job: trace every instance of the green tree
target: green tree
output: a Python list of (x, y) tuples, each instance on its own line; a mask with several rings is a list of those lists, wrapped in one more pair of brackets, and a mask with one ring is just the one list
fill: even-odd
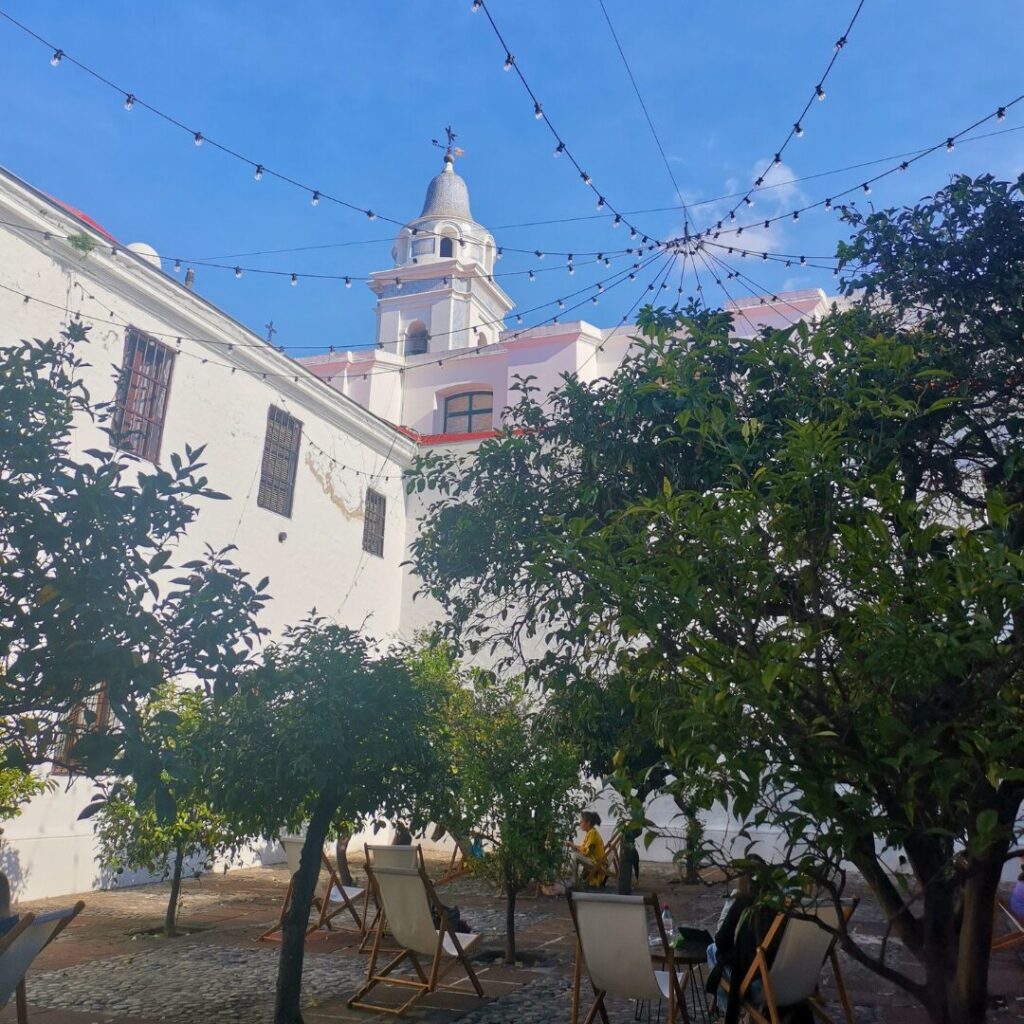
[[(729, 316), (697, 309), (647, 312), (643, 347), (607, 380), (590, 386), (571, 378), (545, 408), (524, 395), (504, 436), (482, 443), (475, 463), (439, 456), (425, 461), (415, 485), (441, 495), (413, 549), (426, 588), (449, 609), (458, 636), (506, 650), (543, 647), (530, 667), (538, 678), (557, 664), (570, 684), (597, 660), (638, 677), (630, 700), (674, 772), (703, 780), (702, 798), (726, 799), (742, 817), (786, 832), (796, 867), (839, 895), (835, 871), (852, 860), (874, 893), (891, 928), (923, 966), (923, 979), (905, 973), (843, 931), (846, 952), (919, 999), (937, 1024), (972, 1024), (985, 1018), (994, 893), (1015, 837), (1024, 787), (1024, 346), (1024, 210), (1020, 184), (961, 179), (911, 210), (848, 216), (857, 233), (840, 254), (860, 268), (851, 283), (865, 298), (849, 313), (744, 341), (732, 336)], [(903, 851), (909, 868), (905, 887), (883, 862), (884, 851)]]
[(490, 848), (481, 866), (501, 884), (506, 900), (505, 959), (512, 964), (516, 958), (515, 908), (518, 893), (532, 881), (548, 881), (558, 878), (565, 864), (565, 842), (573, 833), (577, 813), (588, 801), (590, 795), (581, 784), (579, 749), (556, 734), (537, 694), (516, 681), (502, 681), (478, 673), (469, 701), (453, 704), (455, 722), (451, 756), (463, 809), (463, 836), (470, 830), (483, 836)]
[[(166, 687), (152, 696), (142, 711), (140, 735), (156, 754), (173, 753), (173, 759), (164, 757), (163, 786), (144, 801), (140, 800), (136, 785), (130, 780), (114, 785), (108, 797), (97, 805), (96, 832), (100, 846), (99, 861), (121, 875), (124, 871), (142, 869), (172, 881), (164, 921), (164, 933), (168, 938), (176, 935), (181, 882), (186, 866), (195, 875), (210, 868), (214, 857), (235, 850), (245, 837), (233, 834), (226, 819), (212, 810), (207, 799), (202, 748), (196, 741), (209, 705), (204, 693)], [(157, 814), (156, 792), (165, 793), (173, 804)]]
[(403, 655), (378, 653), (371, 641), (357, 633), (315, 617), (287, 630), (282, 641), (271, 646), (243, 679), (238, 692), (216, 707), (209, 727), (198, 734), (209, 766), (205, 779), (213, 806), (227, 817), (237, 831), (275, 839), (282, 829), (295, 830), (306, 824), (306, 835), (289, 910), (284, 919), (274, 1016), (276, 1024), (301, 1022), (300, 997), (305, 934), (325, 841), (333, 825), (387, 816), (421, 824), (421, 795), (440, 773), (432, 737), (439, 714), (436, 689), (420, 685)]
[[(92, 426), (109, 431), (110, 404), (94, 402), (81, 380), (88, 343), (87, 329), (73, 321), (58, 340), (24, 342), (0, 347), (0, 680), (0, 751), (9, 766), (18, 768), (48, 760), (69, 729), (75, 708), (85, 708), (73, 735), (75, 768), (90, 774), (131, 765), (141, 792), (159, 784), (160, 768), (148, 762), (146, 745), (138, 735), (139, 710), (155, 687), (186, 672), (212, 690), (226, 693), (233, 673), (259, 633), (254, 620), (265, 598), (220, 552), (193, 563), (185, 577), (170, 580), (172, 550), (198, 514), (199, 501), (225, 498), (210, 488), (203, 472), (202, 447), (169, 456), (167, 467), (153, 467), (108, 445), (74, 456), (76, 431)], [(102, 731), (89, 704), (103, 690), (111, 712), (110, 725)]]

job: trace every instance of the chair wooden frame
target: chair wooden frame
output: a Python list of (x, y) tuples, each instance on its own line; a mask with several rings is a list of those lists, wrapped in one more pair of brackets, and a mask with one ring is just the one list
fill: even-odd
[[(364, 868), (367, 879), (363, 910), (364, 931), (358, 950), (362, 954), (371, 948), (378, 924), (383, 916), (382, 901), (376, 887), (376, 882), (372, 871), (373, 859), (370, 855), (381, 849), (391, 850), (395, 847), (364, 843)], [(415, 844), (415, 858), (417, 866), (425, 868), (421, 844)], [(372, 895), (374, 903), (374, 912), (372, 920), (369, 915), (369, 902)], [(397, 951), (396, 947), (382, 947), (382, 951)], [(384, 926), (386, 935), (386, 920)]]
[[(323, 896), (313, 895), (313, 908), (319, 910), (319, 915), (315, 923), (308, 926), (306, 930), (307, 935), (322, 928), (333, 930), (332, 922), (340, 913), (349, 912), (360, 935), (365, 935), (365, 924), (342, 883), (337, 871), (324, 850), (321, 850), (321, 864), (317, 879), (326, 869), (327, 875), (327, 884)], [(258, 941), (267, 941), (269, 937), (282, 930), (285, 917), (289, 908), (294, 888), (294, 876), (291, 876), (282, 902), (278, 921), (258, 937)], [(341, 896), (340, 905), (331, 910), (331, 895), (335, 890)]]
[[(774, 919), (763, 940), (757, 947), (754, 960), (740, 984), (741, 1014), (747, 1014), (746, 1019), (754, 1024), (780, 1024), (781, 1020), (771, 981), (771, 969), (768, 962), (768, 952), (788, 918), (796, 916), (779, 911)], [(831, 964), (840, 1001), (847, 1024), (855, 1024), (853, 1011), (836, 952), (837, 935), (833, 935), (825, 959)], [(832, 1024), (832, 1019), (826, 1011), (819, 995), (816, 991), (808, 1001), (815, 1017), (826, 1024)], [(761, 981), (767, 1017), (747, 998), (754, 981)], [(844, 922), (848, 922), (859, 901), (855, 899), (848, 904), (841, 907)], [(730, 980), (723, 975), (719, 983), (727, 994), (730, 990)], [(824, 966), (824, 960), (818, 968), (819, 975)]]
[[(652, 910), (662, 942), (663, 950), (661, 956), (670, 980), (666, 1024), (674, 1024), (678, 1010), (687, 1018), (683, 994), (688, 978), (681, 983), (675, 965), (674, 951), (669, 937), (665, 931), (661, 916), (661, 904), (656, 893), (652, 892), (643, 898), (644, 905)], [(578, 1024), (581, 998), (581, 983), (582, 971), (585, 960), (577, 913), (571, 891), (567, 896), (570, 912), (577, 937), (573, 974), (571, 1009), (571, 1024)], [(597, 988), (591, 980), (594, 990), (594, 999), (585, 1016), (583, 1024), (592, 1024), (598, 1014), (604, 1024), (609, 1024), (609, 1018), (604, 1003), (608, 991)]]
[(444, 873), (434, 884), (435, 888), (443, 886), (468, 873), (470, 869), (466, 851), (457, 839), (448, 865)]
[[(41, 916), (34, 913), (27, 913), (20, 916), (18, 922), (0, 940), (0, 960), (2, 960), (3, 954), (14, 945), (19, 937)], [(16, 1014), (17, 1024), (28, 1024), (28, 1007), (24, 973), (15, 988)], [(67, 910), (71, 911), (57, 924), (49, 937), (38, 952), (40, 952), (56, 939), (63, 930), (81, 913), (85, 906), (84, 901), (79, 901)], [(26, 967), (25, 975), (31, 966), (31, 960)]]
[[(401, 946), (382, 968), (377, 967), (386, 920), (383, 900), (380, 905), (366, 981), (346, 1002), (348, 1008), (364, 1009), (400, 1017), (410, 1010), (427, 994), (439, 990), (468, 994), (465, 989), (441, 981), (448, 973), (461, 964), (478, 997), (482, 999), (485, 994), (459, 938), (448, 920), (447, 910), (439, 899), (423, 865), (421, 851), (416, 869), (374, 867), (367, 865), (368, 877), (373, 878), (375, 897), (380, 898), (379, 876), (390, 874), (405, 875), (416, 874), (421, 881), (429, 907), (438, 915), (437, 942), (429, 965), (424, 965), (416, 951)], [(365, 997), (379, 985), (391, 985), (413, 989), (412, 995), (398, 1007), (366, 1002)], [(394, 977), (392, 971), (407, 961), (412, 967), (416, 977)], [(454, 952), (445, 964), (445, 938), (450, 940)]]
[(997, 896), (996, 903), (996, 920), (1001, 912), (1012, 930), (1000, 935), (994, 933), (991, 948), (992, 952), (1014, 949), (1024, 944), (1024, 920), (1016, 915), (1007, 902)]

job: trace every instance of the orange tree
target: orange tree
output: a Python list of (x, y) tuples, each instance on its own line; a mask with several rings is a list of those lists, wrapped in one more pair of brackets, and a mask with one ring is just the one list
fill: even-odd
[[(743, 819), (779, 829), (789, 840), (794, 866), (840, 896), (843, 864), (856, 864), (894, 931), (923, 968), (923, 977), (905, 973), (844, 929), (840, 938), (849, 955), (918, 998), (937, 1024), (973, 1024), (985, 1018), (994, 897), (1002, 868), (1018, 836), (1024, 772), (1024, 210), (1021, 184), (960, 178), (911, 210), (846, 215), (856, 231), (840, 255), (858, 270), (849, 285), (864, 297), (851, 311), (747, 340), (732, 337), (730, 317), (699, 309), (646, 311), (643, 344), (610, 378), (590, 384), (572, 378), (543, 406), (524, 393), (503, 435), (483, 443), (471, 462), (441, 455), (424, 459), (411, 485), (437, 494), (412, 553), (425, 587), (450, 612), (453, 636), (523, 657), (534, 677), (584, 686), (595, 664), (630, 671), (634, 712), (677, 776), (704, 779), (706, 796), (726, 801)], [(897, 878), (886, 867), (885, 851), (906, 855), (907, 871)]]

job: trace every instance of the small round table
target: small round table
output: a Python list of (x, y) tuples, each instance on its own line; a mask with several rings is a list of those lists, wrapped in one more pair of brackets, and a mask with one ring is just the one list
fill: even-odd
[[(706, 943), (684, 942), (673, 948), (673, 959), (677, 970), (686, 967), (687, 977), (683, 991), (682, 1016), (685, 1021), (709, 1024), (712, 1018), (706, 991), (703, 968), (707, 961), (707, 948)], [(666, 956), (661, 950), (652, 949), (651, 956), (661, 967), (665, 966)], [(635, 1016), (636, 1021), (641, 1020), (646, 1000), (638, 1001)], [(657, 1017), (660, 1021), (660, 1009)]]

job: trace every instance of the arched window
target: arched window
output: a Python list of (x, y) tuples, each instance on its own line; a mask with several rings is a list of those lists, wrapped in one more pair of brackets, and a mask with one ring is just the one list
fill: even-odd
[(448, 396), (444, 403), (444, 433), (468, 433), (493, 429), (493, 393), (489, 391), (475, 391)]
[(429, 335), (425, 325), (420, 321), (414, 321), (407, 330), (405, 340), (405, 356), (424, 354), (428, 351)]
[(454, 256), (454, 243), (452, 238), (446, 236), (441, 238), (439, 253), (441, 258), (450, 258)]

